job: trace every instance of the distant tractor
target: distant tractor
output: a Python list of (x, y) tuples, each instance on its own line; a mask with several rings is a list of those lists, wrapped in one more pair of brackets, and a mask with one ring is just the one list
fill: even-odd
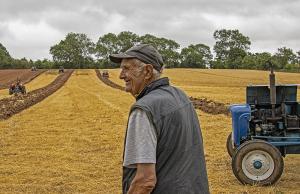
[(102, 74), (102, 78), (103, 77), (108, 79), (109, 78), (109, 74), (107, 70), (104, 70)]
[(11, 84), (9, 88), (9, 95), (15, 94), (13, 95), (22, 94), (26, 94), (26, 89), (24, 85), (20, 83), (22, 82), (19, 80), (17, 80), (16, 83)]
[(232, 159), (232, 169), (234, 174), (239, 181), (244, 184), (259, 185), (271, 185), (278, 181), (282, 174), (284, 166), (283, 158), (288, 154), (300, 154), (300, 104), (297, 100), (297, 85), (287, 84), (289, 85), (275, 85), (275, 75), (271, 66), (271, 72), (269, 76), (270, 81), (270, 85), (251, 85), (246, 88), (246, 104), (231, 105), (230, 109), (232, 117), (232, 133), (229, 134), (227, 141), (227, 150)]
[(59, 68), (59, 73), (64, 73), (64, 68), (65, 67), (61, 66)]
[(32, 66), (31, 69), (31, 71), (37, 71), (37, 68), (34, 66)]

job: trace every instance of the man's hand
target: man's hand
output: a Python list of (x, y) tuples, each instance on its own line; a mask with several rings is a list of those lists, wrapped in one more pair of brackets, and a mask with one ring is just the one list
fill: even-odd
[(154, 188), (156, 183), (156, 177), (155, 164), (137, 164), (137, 172), (131, 184), (129, 189), (128, 194), (150, 194)]

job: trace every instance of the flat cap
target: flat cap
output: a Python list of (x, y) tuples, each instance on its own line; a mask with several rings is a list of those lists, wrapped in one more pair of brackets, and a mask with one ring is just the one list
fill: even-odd
[(111, 61), (117, 63), (121, 63), (122, 59), (127, 59), (134, 58), (138, 59), (144, 63), (153, 65), (153, 68), (159, 71), (160, 71), (163, 65), (163, 60), (161, 55), (152, 45), (146, 44), (140, 44), (135, 46), (134, 46), (123, 53), (115, 54), (110, 55), (109, 57)]

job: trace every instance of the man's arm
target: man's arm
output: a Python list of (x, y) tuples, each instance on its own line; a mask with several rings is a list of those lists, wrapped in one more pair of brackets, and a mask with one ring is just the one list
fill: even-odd
[(156, 183), (156, 177), (155, 164), (137, 164), (137, 171), (135, 176), (132, 182), (131, 183), (128, 193), (129, 194), (150, 194), (154, 188)]
[(130, 115), (127, 131), (125, 149), (124, 157), (123, 166), (129, 168), (136, 168), (136, 172), (135, 176), (131, 182), (127, 194), (147, 194), (151, 193), (155, 186), (156, 182), (156, 171), (155, 167), (156, 161), (156, 155), (157, 137), (155, 129), (152, 123), (149, 119), (145, 111), (141, 109), (134, 109)]

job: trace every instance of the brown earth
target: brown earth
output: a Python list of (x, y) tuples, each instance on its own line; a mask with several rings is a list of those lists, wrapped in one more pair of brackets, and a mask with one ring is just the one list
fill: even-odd
[(69, 78), (73, 72), (75, 70), (66, 70), (65, 73), (59, 75), (55, 80), (45, 87), (34, 90), (24, 95), (19, 95), (13, 96), (9, 98), (5, 98), (0, 100), (0, 120), (2, 119), (6, 119), (37, 103), (41, 101), (47, 97), (52, 94), (64, 85), (64, 84)]
[(202, 110), (204, 112), (215, 115), (218, 114), (223, 114), (228, 116), (230, 114), (229, 107), (227, 106), (223, 103), (216, 102), (212, 100), (209, 100), (205, 98), (196, 98), (190, 97), (190, 99), (193, 103), (195, 108), (198, 109)]
[(102, 76), (101, 72), (97, 69), (95, 70), (98, 78), (107, 85), (114, 88), (124, 91), (125, 89), (125, 88), (113, 82), (107, 78)]
[[(195, 108), (198, 109), (202, 110), (204, 112), (215, 115), (217, 114), (221, 114), (228, 115), (230, 114), (229, 109), (230, 108), (223, 103), (216, 102), (212, 100), (208, 100), (207, 98), (196, 98), (190, 97), (190, 99), (193, 103)], [(100, 71), (99, 70), (95, 70), (98, 78), (107, 85), (114, 88), (124, 91), (124, 87), (121, 86), (113, 82), (107, 78), (103, 77)]]
[(25, 84), (31, 81), (42, 73), (46, 71), (47, 70), (42, 70), (32, 71), (29, 69), (12, 69), (8, 70), (0, 70), (0, 89), (3, 89), (10, 88), (8, 87), (18, 79), (20, 79), (23, 84)]

